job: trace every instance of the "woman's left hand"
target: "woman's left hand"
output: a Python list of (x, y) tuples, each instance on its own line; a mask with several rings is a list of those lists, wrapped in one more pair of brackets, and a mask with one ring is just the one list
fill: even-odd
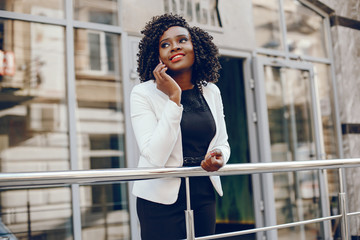
[(205, 158), (201, 163), (201, 167), (205, 170), (209, 172), (217, 171), (218, 170), (224, 165), (224, 161), (223, 156), (221, 151), (217, 149), (215, 149), (206, 154)]

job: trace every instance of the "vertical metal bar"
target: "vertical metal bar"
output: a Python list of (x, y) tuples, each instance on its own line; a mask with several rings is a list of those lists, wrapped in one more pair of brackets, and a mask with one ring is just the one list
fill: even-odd
[[(319, 90), (318, 82), (315, 77), (315, 73), (313, 68), (311, 68), (310, 71), (311, 94), (313, 99), (314, 115), (314, 125), (316, 137), (316, 144), (318, 144), (316, 153), (317, 155), (317, 159), (326, 160), (326, 153), (324, 143), (325, 145), (323, 129), (321, 117), (321, 112)], [(330, 207), (330, 202), (328, 182), (327, 171), (326, 169), (318, 170), (318, 175), (320, 190), (320, 199), (322, 215), (324, 217), (331, 216)], [(323, 221), (322, 226), (323, 230), (325, 239), (331, 239), (331, 221)]]
[[(266, 58), (261, 58), (254, 56), (254, 73), (256, 78), (255, 83), (255, 90), (256, 106), (258, 117), (258, 124), (257, 122), (259, 144), (261, 147), (259, 150), (260, 162), (272, 162), (271, 155), (269, 125), (267, 110), (267, 105), (265, 85), (265, 80), (264, 69), (265, 63), (262, 61)], [(262, 192), (263, 196), (264, 210), (264, 218), (265, 226), (269, 226), (276, 225), (276, 216), (275, 203), (274, 190), (273, 173), (265, 173), (260, 175)], [(274, 230), (265, 232), (267, 239), (272, 240), (277, 240), (278, 238), (277, 230)]]
[(73, 220), (73, 234), (74, 240), (81, 240), (82, 238), (82, 231), (81, 220), (80, 201), (80, 197), (79, 184), (72, 184), (71, 187), (72, 205), (73, 217), (72, 222)]
[[(325, 150), (324, 145), (323, 132), (321, 118), (320, 99), (318, 91), (319, 87), (317, 81), (314, 76), (314, 71), (312, 67), (309, 70), (309, 78), (312, 103), (312, 111), (314, 122), (315, 137), (316, 151), (316, 159), (325, 159)], [(320, 199), (322, 216), (326, 217), (331, 215), (330, 210), (329, 194), (328, 192), (327, 177), (326, 170), (318, 170), (318, 174), (320, 195)], [(324, 221), (321, 225), (324, 236), (324, 239), (330, 239), (331, 235), (331, 223), (328, 221)]]
[[(125, 117), (125, 146), (126, 166), (129, 168), (137, 168), (137, 159), (139, 159), (139, 153), (137, 148), (137, 144), (131, 127), (130, 108), (130, 103), (126, 100), (130, 99), (130, 95), (132, 88), (137, 82), (137, 81), (131, 79), (131, 69), (136, 69), (135, 62), (136, 64), (136, 53), (133, 49), (132, 45), (136, 42), (136, 46), (140, 40), (140, 38), (135, 40), (135, 38), (130, 39), (127, 33), (123, 32), (121, 35), (121, 44), (120, 48), (121, 60), (121, 74), (123, 101), (123, 113)], [(136, 205), (136, 199), (132, 192), (133, 185), (134, 181), (131, 181), (126, 183), (128, 187), (128, 199), (130, 219), (130, 223), (131, 239), (140, 239), (140, 234), (137, 220)]]
[[(326, 16), (324, 20), (324, 27), (326, 35), (326, 44), (330, 61), (331, 80), (332, 100), (334, 111), (335, 127), (337, 143), (338, 158), (343, 158), (344, 156), (342, 137), (341, 129), (340, 112), (340, 105), (338, 95), (338, 90), (337, 86), (336, 79), (334, 56), (334, 49), (331, 47), (333, 46), (331, 34), (332, 36), (330, 25), (330, 21), (329, 16)], [(340, 210), (342, 207), (342, 202), (347, 213), (347, 209), (348, 211), (346, 196), (346, 176), (344, 168), (339, 168), (338, 171), (340, 189), (340, 193), (344, 195), (344, 201), (342, 201), (339, 194), (339, 198)], [(339, 34), (336, 29), (334, 35)], [(345, 226), (347, 223), (347, 219), (345, 219)], [(346, 226), (346, 232), (349, 230)], [(345, 230), (340, 230), (343, 232)]]
[(185, 177), (186, 193), (186, 202), (187, 208), (185, 211), (186, 228), (187, 236), (187, 240), (194, 240), (195, 238), (194, 224), (193, 211), (191, 210), (190, 197), (190, 190), (189, 181), (189, 177)]
[[(341, 128), (340, 113), (338, 97), (337, 87), (336, 80), (336, 76), (334, 66), (335, 65), (334, 60), (334, 54), (332, 46), (332, 42), (330, 24), (330, 20), (328, 16), (324, 20), (324, 25), (327, 38), (326, 37), (327, 48), (329, 56), (330, 61), (331, 81), (331, 88), (333, 96), (332, 100), (334, 111), (335, 126), (337, 145), (338, 154), (338, 158), (343, 158), (344, 156), (342, 138)], [(346, 185), (345, 172), (345, 168), (339, 168), (339, 176), (340, 188), (340, 192), (345, 193)], [(337, 30), (334, 34), (338, 34)]]
[[(247, 123), (250, 152), (250, 163), (259, 162), (258, 143), (257, 135), (258, 136), (256, 123), (253, 122), (251, 116), (253, 112), (256, 112), (255, 101), (255, 85), (253, 88), (250, 83), (251, 79), (255, 80), (255, 73), (251, 76), (252, 71), (251, 66), (251, 55), (244, 60), (243, 69), (244, 67), (244, 80), (246, 104), (247, 118)], [(263, 204), (260, 185), (261, 181), (261, 178), (259, 174), (252, 174), (251, 176), (254, 206), (255, 224), (256, 227), (261, 227), (265, 226), (264, 221), (263, 213), (264, 209), (262, 208)], [(263, 232), (259, 233), (256, 233), (256, 239), (258, 240), (263, 239), (265, 234)]]
[(69, 137), (70, 145), (70, 160), (71, 170), (78, 170), (77, 145), (76, 113), (76, 100), (75, 77), (74, 50), (74, 28), (72, 19), (73, 17), (72, 10), (73, 12), (73, 0), (67, 0), (66, 3), (66, 49), (66, 68), (67, 90), (67, 96), (68, 118)]
[(281, 32), (282, 41), (282, 45), (284, 49), (285, 55), (286, 60), (289, 60), (289, 49), (287, 45), (287, 29), (285, 17), (284, 11), (283, 0), (278, 0), (279, 8), (279, 21)]
[[(78, 170), (77, 143), (76, 115), (76, 95), (75, 84), (74, 43), (74, 39), (73, 12), (73, 0), (65, 0), (65, 7), (66, 25), (65, 29), (66, 37), (65, 35), (66, 43), (66, 73), (67, 87), (66, 85), (67, 93), (68, 121), (70, 149), (70, 162), (71, 170)], [(72, 184), (71, 187), (72, 196), (73, 226), (73, 236), (75, 240), (81, 240), (81, 215), (80, 208), (79, 185), (77, 184)]]
[(117, 3), (117, 15), (118, 19), (117, 20), (118, 26), (120, 26), (121, 28), (122, 24), (122, 11), (121, 13), (122, 7), (122, 0), (118, 0)]
[(342, 215), (341, 220), (341, 231), (342, 239), (345, 240), (349, 240), (349, 232), (347, 214), (347, 210), (346, 195), (344, 192), (340, 192), (339, 195), (339, 199), (341, 215)]

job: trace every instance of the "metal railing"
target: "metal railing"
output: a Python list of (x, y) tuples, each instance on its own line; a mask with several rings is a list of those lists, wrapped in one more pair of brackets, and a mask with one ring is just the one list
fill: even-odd
[[(216, 172), (206, 172), (200, 167), (165, 168), (127, 169), (85, 170), (69, 171), (39, 172), (0, 173), (0, 189), (32, 188), (58, 186), (74, 184), (111, 183), (109, 182), (129, 181), (159, 178), (180, 177), (186, 177), (187, 210), (185, 212), (187, 228), (187, 240), (216, 239), (248, 234), (285, 228), (299, 226), (311, 223), (317, 223), (337, 219), (341, 219), (341, 235), (343, 240), (349, 240), (348, 216), (360, 215), (360, 212), (347, 213), (347, 203), (343, 180), (343, 168), (356, 167), (360, 167), (360, 158), (354, 158), (352, 159), (318, 160), (306, 161), (284, 162), (259, 163), (237, 164), (228, 164)], [(320, 170), (322, 169), (339, 169), (340, 193), (339, 192), (340, 211), (339, 215), (330, 216), (301, 221), (240, 231), (195, 238), (194, 234), (192, 210), (190, 208), (189, 183), (188, 178), (195, 176), (210, 176), (214, 175), (221, 176), (284, 172), (311, 170)]]

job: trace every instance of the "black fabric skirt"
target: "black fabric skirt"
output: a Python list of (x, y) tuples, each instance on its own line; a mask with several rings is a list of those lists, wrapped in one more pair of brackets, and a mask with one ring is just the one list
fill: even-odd
[[(137, 213), (140, 221), (141, 235), (142, 240), (171, 240), (186, 239), (186, 225), (185, 221), (186, 199), (186, 190), (184, 177), (182, 179), (178, 199), (174, 204), (168, 205), (152, 202), (141, 198), (137, 198)], [(194, 224), (196, 237), (211, 235), (215, 233), (216, 216), (215, 207), (215, 194), (213, 186), (208, 176), (202, 177), (190, 177), (190, 190), (191, 208), (194, 214)]]

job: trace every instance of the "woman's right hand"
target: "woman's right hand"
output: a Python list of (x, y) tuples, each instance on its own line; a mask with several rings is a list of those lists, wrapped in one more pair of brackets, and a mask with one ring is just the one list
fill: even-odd
[(168, 95), (170, 100), (174, 101), (176, 104), (180, 106), (181, 94), (181, 89), (180, 87), (173, 78), (166, 73), (167, 68), (166, 65), (161, 62), (156, 66), (156, 67), (153, 72), (154, 75), (156, 80), (157, 88), (161, 91)]

